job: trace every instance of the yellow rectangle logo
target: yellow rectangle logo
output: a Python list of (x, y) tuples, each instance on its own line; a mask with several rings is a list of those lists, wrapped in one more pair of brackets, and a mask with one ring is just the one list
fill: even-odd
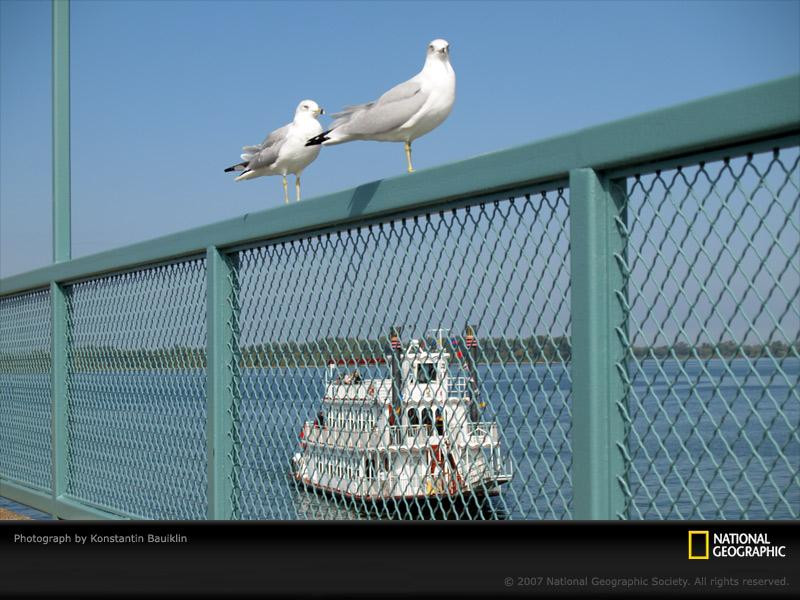
[[(688, 531), (688, 559), (693, 560), (709, 560), (709, 530), (703, 531)], [(697, 554), (693, 553), (693, 536), (698, 538), (704, 535), (704, 554)]]

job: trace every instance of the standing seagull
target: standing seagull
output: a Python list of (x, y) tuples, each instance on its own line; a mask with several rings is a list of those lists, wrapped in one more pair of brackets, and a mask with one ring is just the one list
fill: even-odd
[(306, 139), (322, 132), (322, 127), (316, 118), (325, 112), (313, 100), (302, 100), (297, 108), (292, 122), (270, 133), (260, 145), (243, 147), (242, 162), (225, 169), (225, 172), (243, 172), (234, 181), (246, 180), (269, 175), (282, 175), (285, 203), (289, 204), (289, 197), (286, 177), (289, 172), (296, 175), (296, 201), (300, 202), (300, 175), (303, 169), (316, 159), (321, 148), (306, 147)]
[(422, 70), (411, 79), (394, 87), (385, 93), (376, 101), (347, 107), (341, 112), (333, 115), (335, 119), (330, 129), (308, 140), (306, 146), (338, 144), (354, 140), (404, 141), (409, 173), (414, 172), (411, 157), (411, 141), (429, 132), (442, 123), (451, 111), (455, 98), (455, 74), (449, 60), (449, 43), (442, 39), (435, 39), (428, 45), (426, 59)]

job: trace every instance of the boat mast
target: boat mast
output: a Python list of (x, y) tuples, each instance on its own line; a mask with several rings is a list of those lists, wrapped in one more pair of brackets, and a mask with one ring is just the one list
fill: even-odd
[(470, 385), (471, 394), (469, 414), (471, 420), (476, 423), (479, 419), (479, 389), (477, 369), (478, 349), (477, 339), (475, 336), (475, 328), (467, 324), (465, 332), (466, 351), (465, 356)]
[(400, 410), (401, 402), (401, 397), (400, 399), (402, 380), (401, 364), (402, 358), (402, 345), (399, 336), (400, 328), (394, 326), (390, 328), (391, 351), (391, 366), (392, 388), (391, 393), (393, 414), (398, 415)]
[(427, 331), (432, 332), (436, 335), (437, 340), (438, 348), (440, 352), (444, 352), (445, 350), (443, 332), (449, 332), (449, 329), (440, 328), (436, 329), (431, 329)]

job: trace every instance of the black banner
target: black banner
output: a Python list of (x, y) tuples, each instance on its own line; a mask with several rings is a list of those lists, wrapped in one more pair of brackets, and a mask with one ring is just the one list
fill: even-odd
[(677, 594), (738, 595), (795, 595), (800, 594), (800, 529), (796, 522), (663, 522), (208, 522), (0, 522), (0, 596), (181, 594), (194, 596), (266, 593), (273, 596), (368, 597), (432, 595), (441, 596), (669, 596)]

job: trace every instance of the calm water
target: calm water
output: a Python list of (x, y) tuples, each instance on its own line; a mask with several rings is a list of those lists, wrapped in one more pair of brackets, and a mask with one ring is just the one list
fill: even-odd
[[(631, 459), (627, 472), (629, 518), (797, 518), (800, 513), (800, 436), (797, 429), (800, 422), (800, 359), (782, 360), (760, 359), (704, 362), (648, 361), (630, 368), (633, 385), (630, 396), (628, 446)], [(181, 375), (144, 373), (76, 374), (73, 379), (71, 493), (85, 500), (153, 518), (203, 518), (206, 498), (204, 373), (194, 372)], [(503, 452), (514, 468), (514, 478), (500, 497), (479, 509), (468, 507), (472, 518), (570, 519), (572, 504), (570, 429), (572, 405), (569, 374), (560, 364), (480, 367), (483, 396), (488, 405), (482, 419), (497, 419), (501, 430)], [(247, 370), (242, 377), (237, 478), (239, 491), (237, 501), (243, 519), (365, 518), (360, 510), (295, 489), (286, 478), (290, 457), (297, 449), (297, 435), (303, 421), (317, 412), (324, 384), (323, 369), (276, 369), (269, 371)], [(162, 397), (174, 399), (165, 410)]]
[[(781, 362), (782, 374), (770, 358), (756, 361), (648, 361), (630, 366), (633, 387), (629, 403), (630, 423), (628, 441), (631, 462), (628, 467), (628, 509), (630, 518), (796, 518), (800, 512), (800, 441), (797, 430), (800, 421), (799, 360), (790, 358)], [(489, 399), (483, 418), (499, 421), (504, 452), (513, 465), (514, 479), (487, 509), (473, 515), (479, 518), (550, 519), (570, 518), (572, 501), (570, 429), (571, 425), (570, 374), (560, 365), (530, 365), (507, 367), (497, 365), (480, 368), (484, 399)], [(263, 448), (266, 443), (276, 456), (289, 456), (296, 450), (298, 422), (316, 412), (316, 405), (303, 399), (318, 398), (322, 392), (322, 373), (283, 371), (271, 374), (249, 373), (244, 382), (243, 414), (253, 414), (243, 447), (251, 449), (243, 453), (241, 508), (245, 518), (259, 518), (278, 507), (280, 518), (358, 518), (358, 514), (304, 492), (283, 491), (283, 464), (264, 460)], [(263, 397), (271, 397), (274, 410), (264, 410)], [(272, 489), (278, 498), (264, 500), (264, 491)]]

